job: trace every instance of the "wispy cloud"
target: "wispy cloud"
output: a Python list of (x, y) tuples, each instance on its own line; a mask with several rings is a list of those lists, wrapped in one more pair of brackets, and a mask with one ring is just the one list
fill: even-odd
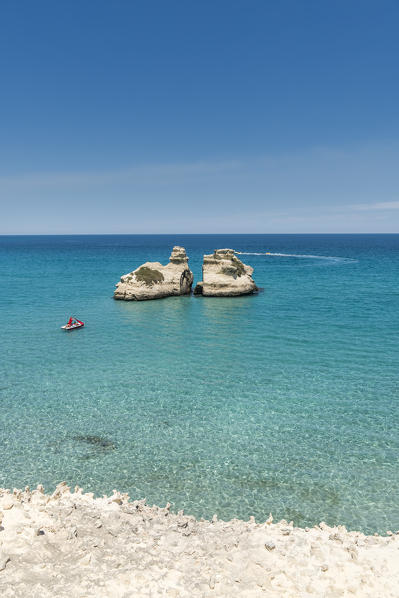
[[(124, 168), (90, 169), (24, 173), (0, 176), (0, 201), (4, 206), (0, 220), (0, 233), (29, 232), (172, 232), (178, 230), (188, 232), (397, 232), (399, 228), (399, 201), (395, 200), (399, 186), (398, 168), (399, 143), (341, 149), (327, 148), (310, 148), (295, 152), (252, 156), (239, 156), (235, 159), (211, 159), (131, 165)], [(79, 222), (67, 229), (58, 214), (79, 209)], [(26, 223), (22, 228), (21, 213)]]
[(391, 201), (389, 202), (363, 203), (359, 204), (354, 204), (350, 206), (352, 209), (362, 211), (377, 211), (384, 210), (382, 211), (391, 210), (399, 210), (399, 201)]
[(179, 181), (191, 181), (198, 178), (209, 177), (239, 170), (242, 162), (236, 160), (218, 161), (213, 162), (201, 161), (182, 163), (172, 163), (144, 164), (121, 169), (97, 171), (24, 173), (12, 176), (0, 176), (0, 189), (40, 188), (65, 187), (81, 185), (93, 187), (111, 184), (162, 184), (175, 183)]

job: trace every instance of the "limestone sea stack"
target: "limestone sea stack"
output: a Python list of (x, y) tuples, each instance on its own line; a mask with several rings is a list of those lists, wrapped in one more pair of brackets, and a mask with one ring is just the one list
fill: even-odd
[(188, 266), (188, 258), (184, 248), (175, 246), (172, 251), (169, 262), (165, 267), (160, 262), (146, 262), (135, 270), (121, 277), (120, 281), (116, 286), (114, 294), (115, 299), (131, 301), (132, 300), (137, 301), (162, 298), (164, 297), (190, 294), (193, 281), (193, 275)]
[(232, 249), (216, 249), (212, 255), (204, 255), (204, 259), (202, 271), (204, 279), (195, 286), (194, 294), (201, 294), (205, 296), (236, 296), (250, 294), (256, 292), (258, 289), (252, 277), (253, 268), (243, 263), (237, 257)]

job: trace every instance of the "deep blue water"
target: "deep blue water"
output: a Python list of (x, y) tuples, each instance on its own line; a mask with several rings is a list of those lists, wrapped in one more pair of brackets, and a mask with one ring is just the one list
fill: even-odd
[[(148, 235), (144, 236), (0, 236), (0, 455), (0, 486), (15, 487), (44, 483), (50, 491), (62, 479), (100, 494), (116, 489), (161, 505), (168, 501), (196, 515), (266, 519), (271, 511), (275, 518), (293, 519), (296, 525), (311, 525), (323, 520), (370, 532), (399, 529), (399, 412), (398, 389), (399, 355), (399, 235)], [(174, 243), (185, 246), (196, 281), (200, 279), (202, 254), (227, 246), (248, 254), (238, 257), (254, 267), (254, 280), (265, 291), (255, 296), (232, 298), (178, 297), (148, 302), (118, 302), (111, 298), (118, 278), (149, 259), (166, 263)], [(71, 314), (85, 320), (86, 328), (68, 333), (59, 329)], [(265, 251), (281, 255), (254, 255)]]

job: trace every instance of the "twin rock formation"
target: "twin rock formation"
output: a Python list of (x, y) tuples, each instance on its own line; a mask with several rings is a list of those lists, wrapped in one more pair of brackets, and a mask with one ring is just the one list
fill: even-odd
[[(164, 266), (158, 262), (147, 262), (132, 272), (121, 277), (114, 293), (114, 298), (122, 300), (145, 300), (177, 295), (190, 295), (193, 282), (193, 275), (188, 266), (188, 258), (184, 248), (176, 246), (172, 251), (168, 265)], [(252, 278), (253, 268), (242, 263), (236, 256), (232, 249), (217, 249), (210, 255), (204, 255), (203, 272), (203, 280), (197, 284), (194, 290), (194, 294), (208, 296), (236, 296), (254, 293), (258, 290)]]

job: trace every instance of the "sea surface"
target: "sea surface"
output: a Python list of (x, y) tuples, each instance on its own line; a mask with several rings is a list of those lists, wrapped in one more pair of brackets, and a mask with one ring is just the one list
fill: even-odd
[[(117, 489), (162, 506), (167, 502), (198, 517), (247, 518), (252, 515), (262, 522), (272, 513), (275, 519), (284, 518), (304, 527), (323, 521), (369, 532), (399, 530), (399, 235), (110, 235), (104, 236), (0, 236), (0, 487), (21, 487), (43, 483), (49, 492), (62, 480), (100, 495)], [(232, 298), (177, 297), (147, 302), (119, 302), (112, 299), (115, 282), (147, 260), (167, 262), (174, 244), (185, 246), (196, 281), (200, 280), (202, 255), (227, 246), (243, 253), (239, 257), (254, 268), (254, 280), (263, 289), (258, 295)], [(67, 333), (59, 328), (72, 315), (84, 320), (85, 328)]]

